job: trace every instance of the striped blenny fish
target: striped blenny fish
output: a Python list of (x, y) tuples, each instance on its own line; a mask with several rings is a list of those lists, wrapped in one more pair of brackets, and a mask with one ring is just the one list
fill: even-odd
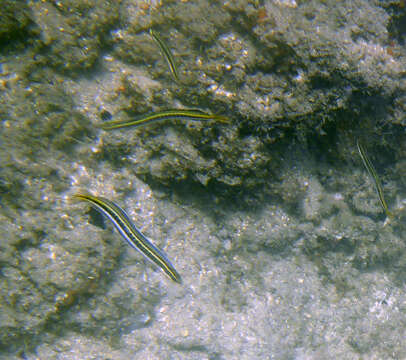
[(137, 229), (130, 219), (126, 212), (117, 205), (106, 199), (101, 197), (97, 197), (87, 194), (76, 194), (72, 196), (77, 199), (89, 202), (93, 208), (94, 208), (110, 220), (118, 231), (131, 247), (139, 251), (149, 260), (158, 266), (169, 278), (178, 283), (181, 283), (181, 278), (179, 274), (165, 255), (156, 247)]
[(151, 113), (146, 115), (135, 118), (135, 119), (107, 121), (98, 126), (105, 130), (109, 130), (122, 128), (127, 127), (133, 127), (142, 126), (153, 122), (177, 119), (184, 120), (195, 121), (208, 120), (212, 120), (217, 121), (223, 123), (230, 123), (229, 119), (225, 116), (217, 115), (206, 113), (200, 110), (194, 109), (191, 110), (187, 109), (171, 109), (163, 111)]
[(389, 211), (387, 204), (384, 197), (383, 188), (380, 180), (373, 165), (368, 157), (366, 152), (362, 145), (358, 140), (357, 142), (357, 146), (359, 153), (364, 165), (366, 168), (369, 174), (372, 178), (374, 182), (376, 190), (377, 191), (380, 202), (383, 209), (388, 218), (392, 218), (393, 214)]
[(151, 36), (159, 46), (161, 52), (167, 63), (173, 78), (178, 84), (179, 84), (183, 83), (180, 81), (176, 65), (171, 51), (169, 48), (162, 39), (158, 33), (151, 28), (149, 32)]

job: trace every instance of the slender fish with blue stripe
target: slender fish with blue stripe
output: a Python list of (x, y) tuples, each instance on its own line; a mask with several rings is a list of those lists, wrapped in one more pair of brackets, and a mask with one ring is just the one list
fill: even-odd
[(174, 79), (178, 84), (182, 84), (182, 83), (179, 78), (179, 76), (175, 62), (174, 58), (170, 49), (169, 48), (162, 39), (158, 33), (151, 28), (149, 32), (151, 36), (155, 41), (158, 45), (162, 54), (166, 60), (171, 73)]
[(105, 130), (109, 130), (122, 128), (129, 127), (137, 127), (141, 126), (146, 125), (153, 122), (178, 119), (183, 120), (193, 121), (212, 120), (217, 121), (221, 123), (230, 123), (229, 119), (224, 116), (207, 113), (197, 109), (171, 109), (163, 111), (156, 112), (141, 116), (134, 119), (124, 120), (117, 120), (107, 121), (98, 126)]
[(99, 212), (110, 220), (118, 231), (131, 247), (139, 251), (149, 260), (155, 264), (171, 279), (176, 282), (181, 283), (181, 278), (179, 274), (165, 255), (156, 247), (137, 229), (130, 219), (126, 212), (117, 205), (106, 199), (101, 197), (97, 197), (87, 194), (76, 194), (72, 196), (77, 199), (87, 201)]
[(373, 165), (368, 157), (366, 152), (362, 145), (358, 140), (357, 142), (357, 147), (361, 158), (370, 176), (371, 176), (374, 181), (375, 187), (382, 207), (384, 211), (388, 218), (393, 218), (394, 216), (389, 210), (386, 202), (384, 196), (382, 185), (380, 180)]

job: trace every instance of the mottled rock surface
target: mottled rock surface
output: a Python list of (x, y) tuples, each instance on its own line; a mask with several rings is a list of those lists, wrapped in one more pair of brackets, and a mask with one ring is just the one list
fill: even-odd
[[(404, 329), (406, 321), (405, 286), (406, 254), (404, 217), (406, 86), (406, 18), (404, 1), (305, 1), (285, 0), (263, 1), (137, 1), (123, 0), (19, 1), (3, 0), (0, 16), (0, 291), (0, 359), (12, 359), (300, 359), (405, 359)], [(86, 206), (69, 200), (72, 194), (83, 191), (106, 197), (123, 207), (136, 224), (169, 258), (183, 278), (183, 285), (171, 283), (162, 273), (125, 244), (110, 224)], [(97, 126), (107, 119), (127, 119), (153, 111), (187, 107), (227, 116), (231, 123), (166, 121), (139, 128), (104, 131)], [(356, 150), (355, 141), (362, 140), (383, 184), (383, 192), (395, 219), (386, 222), (375, 188)], [(165, 60), (147, 30), (154, 27), (173, 53), (182, 84), (175, 83)]]

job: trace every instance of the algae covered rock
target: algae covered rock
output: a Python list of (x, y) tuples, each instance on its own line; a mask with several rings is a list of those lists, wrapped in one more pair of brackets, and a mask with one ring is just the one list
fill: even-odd
[(39, 26), (41, 42), (40, 46), (45, 48), (45, 53), (49, 66), (53, 67), (60, 71), (73, 75), (76, 71), (89, 69), (94, 65), (100, 55), (103, 43), (108, 37), (109, 31), (113, 29), (119, 20), (120, 13), (119, 8), (120, 1), (95, 1), (83, 0), (83, 1), (45, 2), (35, 2), (31, 3), (31, 9), (35, 23)]
[[(257, 358), (405, 358), (406, 351), (400, 330), (404, 328), (405, 229), (403, 225), (404, 145), (405, 94), (404, 3), (399, 1), (262, 1), (246, 0), (224, 1), (56, 1), (4, 2), (0, 18), (0, 222), (3, 238), (0, 245), (0, 351), (7, 356), (54, 358), (84, 356), (110, 358), (250, 359)], [(129, 250), (106, 220), (69, 201), (71, 194), (86, 191), (117, 201), (159, 248), (165, 249), (184, 279), (183, 286), (166, 283), (156, 269)], [(229, 122), (172, 120), (107, 132), (98, 126), (105, 120), (127, 119), (170, 108), (195, 108), (228, 117)], [(358, 138), (364, 139), (382, 182), (389, 206), (401, 220), (387, 225), (372, 183), (354, 147)], [(175, 59), (180, 81), (175, 83), (166, 59), (148, 32), (151, 27), (158, 32)]]
[(0, 14), (0, 47), (9, 45), (24, 39), (24, 37), (32, 35), (34, 23), (29, 5), (22, 1), (14, 1), (4, 0), (2, 3), (2, 10)]
[[(179, 3), (169, 2), (150, 7), (144, 20), (150, 22), (137, 27), (139, 17), (129, 16), (130, 25), (115, 38), (114, 56), (144, 69), (165, 86), (153, 90), (152, 96), (159, 104), (158, 108), (151, 105), (139, 78), (125, 83), (125, 92), (117, 99), (129, 116), (139, 115), (152, 110), (169, 108), (175, 102), (180, 106), (204, 108), (229, 117), (233, 125), (212, 130), (206, 128), (200, 132), (185, 130), (185, 135), (176, 135), (177, 143), (193, 144), (200, 165), (186, 164), (182, 156), (186, 149), (162, 157), (154, 151), (142, 159), (153, 162), (158, 158), (169, 165), (157, 172), (155, 166), (150, 174), (158, 182), (169, 183), (173, 176), (170, 164), (177, 170), (176, 178), (208, 183), (224, 183), (232, 186), (253, 188), (260, 185), (278, 167), (268, 154), (279, 151), (274, 144), (292, 135), (305, 143), (311, 136), (318, 136), (322, 144), (328, 146), (330, 138), (337, 136), (342, 144), (333, 155), (335, 159), (349, 159), (352, 155), (345, 148), (349, 139), (345, 133), (356, 127), (357, 136), (371, 132), (379, 134), (381, 124), (398, 123), (404, 111), (401, 99), (404, 84), (399, 80), (404, 72), (404, 51), (399, 48), (396, 54), (385, 48), (392, 37), (388, 29), (392, 21), (391, 14), (384, 8), (366, 1), (355, 4), (350, 1), (338, 4), (334, 1), (320, 2), (233, 2), (212, 4), (203, 21), (200, 16), (205, 1)], [(176, 86), (157, 48), (146, 32), (149, 27), (155, 27), (174, 54), (180, 76), (187, 86)], [(154, 147), (161, 149), (167, 146), (165, 136), (154, 137)], [(243, 168), (236, 158), (252, 159), (248, 169)], [(123, 132), (121, 143), (127, 142), (129, 134)], [(107, 144), (110, 148), (110, 136), (106, 135)], [(137, 166), (139, 175), (146, 172)], [(149, 147), (153, 145), (147, 141), (143, 146)], [(196, 21), (184, 21), (192, 16)], [(183, 136), (192, 138), (185, 142)], [(223, 169), (230, 174), (223, 175)]]

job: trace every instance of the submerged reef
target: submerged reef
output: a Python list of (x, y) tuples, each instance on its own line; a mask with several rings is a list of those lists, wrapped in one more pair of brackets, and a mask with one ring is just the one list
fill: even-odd
[[(0, 225), (3, 235), (0, 244), (0, 358), (53, 359), (95, 358), (134, 359), (158, 358), (205, 359), (406, 358), (403, 330), (406, 319), (406, 256), (404, 216), (406, 87), (405, 1), (354, 1), (244, 0), (222, 1), (122, 0), (18, 1), (3, 0), (0, 23)], [(182, 285), (168, 282), (137, 253), (128, 249), (111, 226), (86, 207), (69, 201), (73, 194), (85, 191), (121, 204), (137, 227), (170, 258), (182, 278)], [(103, 130), (103, 122), (133, 119), (171, 109), (196, 109), (224, 121), (169, 119), (134, 128)], [(357, 152), (357, 140), (361, 140), (380, 179), (387, 206), (397, 217), (387, 224), (374, 185)], [(150, 28), (159, 40), (151, 39)]]

